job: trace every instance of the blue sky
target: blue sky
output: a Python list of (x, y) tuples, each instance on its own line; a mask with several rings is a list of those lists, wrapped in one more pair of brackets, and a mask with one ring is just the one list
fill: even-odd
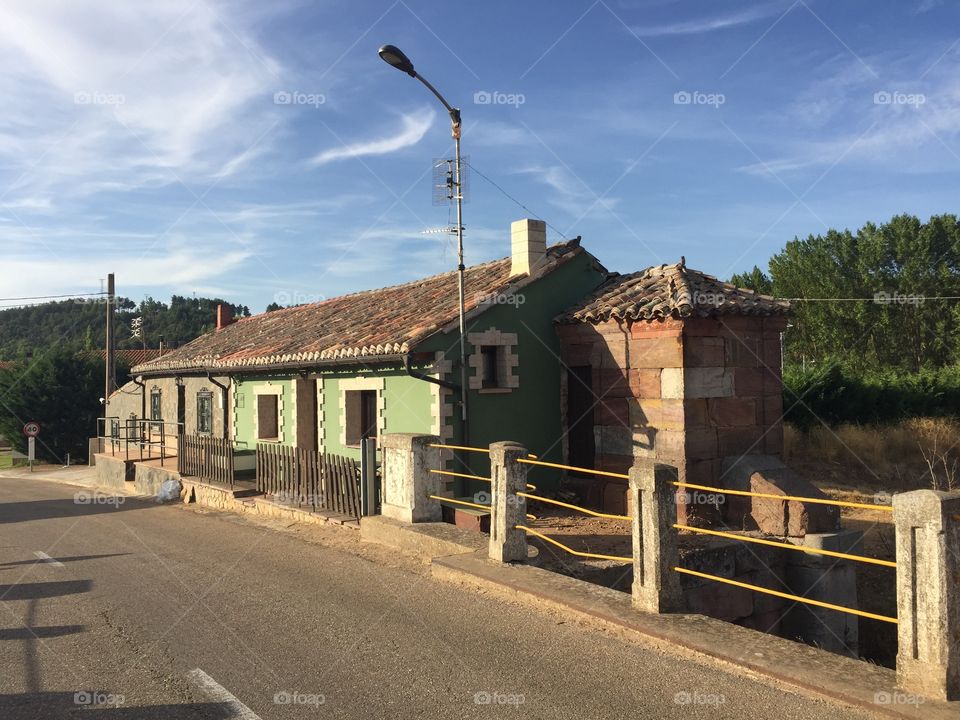
[[(397, 44), (464, 115), (463, 148), (473, 166), (551, 225), (550, 241), (582, 234), (585, 246), (608, 267), (625, 273), (685, 256), (689, 265), (722, 277), (760, 265), (793, 237), (887, 219), (895, 213), (955, 213), (960, 150), (960, 9), (955, 3), (919, 0), (709, 2), (657, 0), (449, 3), (423, 2), (215, 2), (208, 0), (61, 2), (7, 0), (0, 8), (0, 88), (6, 101), (0, 120), (0, 298), (96, 291), (108, 271), (116, 272), (119, 292), (135, 299), (183, 294), (219, 295), (261, 311), (269, 301), (302, 302), (404, 281), (455, 267), (453, 239), (423, 231), (447, 225), (449, 209), (431, 202), (431, 164), (452, 152), (448, 117), (423, 86), (380, 61), (376, 49), (385, 42)], [(464, 214), (467, 262), (477, 263), (508, 254), (510, 221), (529, 215), (474, 171)]]

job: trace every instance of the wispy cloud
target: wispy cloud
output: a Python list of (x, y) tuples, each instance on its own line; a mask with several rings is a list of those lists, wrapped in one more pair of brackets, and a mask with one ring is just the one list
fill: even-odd
[(432, 108), (424, 108), (415, 112), (401, 115), (401, 126), (398, 132), (388, 136), (354, 142), (326, 150), (318, 154), (310, 160), (313, 165), (319, 166), (342, 159), (389, 154), (417, 144), (431, 127), (436, 115)]
[(707, 18), (699, 18), (681, 22), (652, 26), (634, 26), (633, 30), (638, 36), (645, 37), (692, 35), (730, 29), (751, 23), (780, 14), (789, 6), (783, 2), (778, 2), (747, 8), (734, 12)]
[(551, 189), (554, 193), (547, 199), (551, 204), (581, 219), (598, 214), (605, 215), (620, 202), (620, 198), (608, 196), (598, 200), (591, 190), (567, 169), (559, 165), (532, 166), (521, 169), (519, 173), (529, 175)]

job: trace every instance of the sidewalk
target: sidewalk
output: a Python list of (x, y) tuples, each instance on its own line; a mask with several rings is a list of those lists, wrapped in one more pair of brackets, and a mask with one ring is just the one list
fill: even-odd
[(51, 465), (36, 465), (31, 473), (30, 468), (12, 468), (0, 470), (0, 477), (9, 479), (38, 480), (74, 485), (91, 488), (97, 487), (96, 482), (96, 468), (86, 465), (77, 465), (66, 467)]

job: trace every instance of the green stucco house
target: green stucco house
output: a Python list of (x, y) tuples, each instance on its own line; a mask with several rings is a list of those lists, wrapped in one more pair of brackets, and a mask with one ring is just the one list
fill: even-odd
[[(457, 272), (449, 272), (400, 285), (361, 292), (236, 320), (221, 315), (215, 330), (155, 360), (135, 366), (131, 372), (145, 392), (177, 400), (176, 412), (186, 434), (208, 434), (229, 438), (238, 452), (268, 442), (358, 458), (361, 438), (397, 432), (432, 433), (450, 444), (483, 447), (496, 440), (516, 440), (547, 461), (563, 462), (560, 342), (553, 319), (595, 291), (610, 274), (576, 239), (547, 248), (544, 222), (524, 219), (511, 225), (511, 257), (465, 268), (467, 412), (464, 418), (461, 402)], [(456, 459), (446, 450), (446, 468), (487, 474), (487, 457), (469, 452)]]

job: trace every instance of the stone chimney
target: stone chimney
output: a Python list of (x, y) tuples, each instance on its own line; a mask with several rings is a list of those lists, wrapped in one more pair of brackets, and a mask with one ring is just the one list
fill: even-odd
[(537, 275), (545, 259), (546, 251), (546, 226), (544, 221), (532, 219), (522, 219), (511, 223), (511, 277), (522, 274)]
[(217, 307), (216, 330), (221, 330), (225, 327), (234, 322), (232, 307), (228, 304), (218, 304)]

